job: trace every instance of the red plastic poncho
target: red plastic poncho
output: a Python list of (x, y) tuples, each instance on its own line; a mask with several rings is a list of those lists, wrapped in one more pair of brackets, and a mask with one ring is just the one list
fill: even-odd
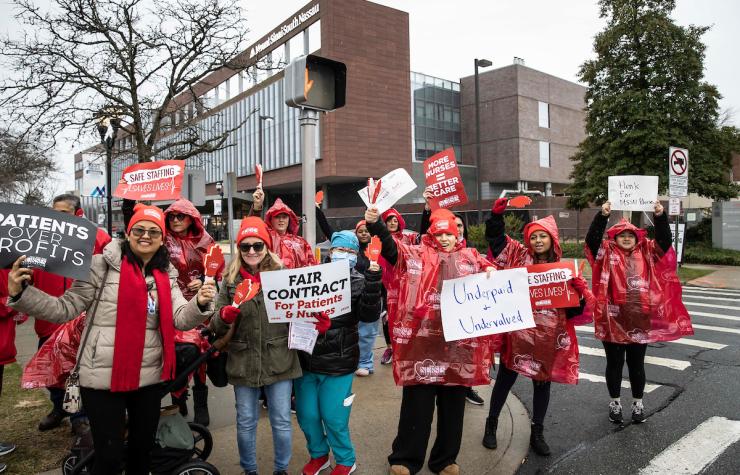
[[(281, 259), (284, 266), (289, 269), (306, 267), (317, 264), (312, 249), (306, 240), (297, 234), (299, 229), (299, 221), (297, 216), (279, 197), (273, 205), (266, 213), (264, 221), (266, 222), (272, 239), (272, 249)], [(289, 215), (289, 223), (287, 231), (281, 235), (273, 228), (271, 222), (272, 218), (283, 213)]]
[(25, 389), (33, 389), (43, 387), (64, 387), (66, 380), (74, 367), (83, 331), (85, 327), (85, 312), (73, 320), (60, 324), (34, 355), (24, 369), (20, 385)]
[[(595, 259), (586, 245), (586, 254), (593, 271), (592, 279), (596, 305), (594, 311), (595, 337), (601, 340), (621, 344), (639, 343), (643, 344), (661, 341), (670, 341), (694, 334), (689, 314), (682, 301), (682, 288), (676, 273), (676, 255), (672, 246), (665, 254), (654, 240), (647, 239), (645, 230), (639, 229), (624, 219), (607, 231), (608, 240), (604, 240)], [(630, 251), (625, 251), (618, 247), (614, 239), (622, 231), (632, 231), (637, 237), (637, 245)]]
[(9, 269), (0, 270), (0, 366), (6, 365), (15, 362), (16, 348), (14, 343), (16, 322), (14, 318), (17, 314), (16, 311), (6, 306), (8, 295), (8, 279)]
[(440, 307), (440, 296), (442, 281), (481, 272), (491, 264), (473, 248), (464, 248), (460, 242), (451, 253), (443, 252), (435, 239), (428, 234), (423, 236), (421, 245), (410, 245), (397, 242), (398, 256), (394, 271), (399, 284), (398, 304), (392, 337), (394, 355), (393, 360), (394, 378), (398, 386), (427, 384), (472, 386), (490, 384), (489, 369), (492, 363), (490, 345), (486, 338), (477, 338), (446, 342), (443, 335)]
[[(500, 334), (501, 358), (504, 365), (518, 373), (537, 381), (550, 381), (568, 384), (578, 384), (579, 356), (578, 345), (574, 324), (566, 319), (565, 309), (532, 310), (536, 327)], [(503, 251), (493, 260), (497, 268), (506, 269), (534, 264), (534, 255), (530, 248), (514, 240), (507, 236), (507, 244)], [(524, 229), (524, 240), (528, 245), (530, 236), (534, 231), (544, 230), (551, 236), (553, 253), (556, 261), (560, 260), (562, 253), (559, 243), (559, 234), (556, 222), (551, 215), (542, 219), (527, 224)]]

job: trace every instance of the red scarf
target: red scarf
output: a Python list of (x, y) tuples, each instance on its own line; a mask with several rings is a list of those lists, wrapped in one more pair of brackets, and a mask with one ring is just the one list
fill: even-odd
[[(140, 374), (144, 349), (148, 308), (148, 292), (146, 282), (139, 267), (124, 257), (121, 263), (113, 362), (111, 381), (111, 392), (133, 391), (139, 389)], [(166, 381), (175, 378), (175, 350), (172, 300), (170, 282), (168, 274), (160, 270), (154, 270), (153, 275), (156, 285), (159, 310), (159, 325), (162, 343), (163, 366), (160, 380)]]
[(240, 269), (240, 274), (244, 280), (249, 280), (253, 282), (260, 283), (261, 283), (260, 275), (258, 271), (258, 273), (254, 275), (250, 273), (242, 266)]

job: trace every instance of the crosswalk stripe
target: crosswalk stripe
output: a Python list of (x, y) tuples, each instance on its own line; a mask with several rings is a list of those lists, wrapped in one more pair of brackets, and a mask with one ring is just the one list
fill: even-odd
[(682, 297), (690, 299), (709, 300), (717, 300), (732, 301), (736, 301), (740, 302), (740, 298), (732, 297), (724, 297), (712, 295), (713, 296), (699, 295), (685, 295)]
[(688, 301), (684, 301), (683, 303), (688, 306), (710, 307), (712, 308), (719, 309), (736, 310), (740, 310), (740, 306), (732, 306), (718, 305), (711, 303), (692, 302)]
[[(591, 382), (602, 383), (606, 383), (605, 377), (597, 375), (586, 373), (579, 372), (579, 379), (586, 380)], [(653, 384), (647, 383), (645, 385), (644, 392), (649, 393), (661, 386)], [(622, 380), (621, 387), (628, 389), (630, 388), (630, 384), (628, 380)]]
[[(718, 350), (727, 347), (727, 345), (701, 340), (690, 338), (680, 338), (680, 339), (665, 343), (676, 343), (691, 346), (695, 346), (710, 349), (714, 349)], [(575, 328), (578, 332), (589, 333), (593, 333), (594, 329), (592, 326), (576, 326)]]
[(701, 329), (720, 332), (729, 333), (740, 334), (740, 329), (729, 328), (714, 326), (698, 324), (691, 324), (696, 329)]
[(740, 295), (740, 290), (734, 289), (710, 288), (695, 287), (689, 286), (685, 286), (682, 288), (684, 292), (685, 291), (701, 293), (723, 293), (735, 295)]
[(718, 458), (726, 449), (740, 439), (740, 422), (721, 417), (714, 416), (706, 420), (663, 451), (651, 461), (649, 465), (640, 470), (640, 475), (686, 474), (694, 474), (699, 473)]
[(698, 316), (705, 317), (735, 321), (740, 321), (740, 317), (726, 315), (711, 313), (701, 312), (697, 312), (691, 311), (690, 314), (691, 317)]
[[(655, 365), (662, 366), (677, 370), (683, 370), (691, 366), (691, 362), (666, 358), (651, 356), (645, 356), (645, 363)], [(595, 348), (579, 345), (579, 353), (591, 356), (606, 357), (604, 349)]]

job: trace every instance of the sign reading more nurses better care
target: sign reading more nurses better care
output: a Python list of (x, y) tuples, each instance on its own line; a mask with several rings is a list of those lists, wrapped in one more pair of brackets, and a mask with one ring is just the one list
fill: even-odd
[(530, 300), (527, 269), (522, 268), (492, 272), (490, 279), (485, 272), (443, 281), (441, 296), (441, 315), (445, 340), (450, 341), (484, 336), (535, 327)]
[(653, 176), (626, 175), (624, 176), (608, 176), (608, 198), (611, 203), (611, 209), (615, 210), (636, 211), (654, 211), (654, 203), (658, 196), (658, 176)]
[(571, 284), (573, 277), (577, 277), (577, 261), (561, 261), (551, 263), (527, 265), (529, 290), (532, 309), (552, 309), (579, 306), (580, 296)]
[(89, 279), (89, 272), (97, 230), (96, 226), (88, 220), (46, 208), (6, 203), (0, 203), (0, 268), (9, 268), (20, 256), (25, 255), (24, 266), (35, 268), (74, 279)]
[(434, 198), (430, 201), (430, 206), (432, 210), (440, 208), (449, 208), (466, 204), (468, 199), (456, 161), (454, 152), (454, 148), (449, 148), (431, 157), (424, 161), (425, 184), (430, 187)]
[(299, 321), (315, 321), (313, 314), (317, 312), (326, 312), (330, 318), (347, 313), (351, 310), (351, 294), (349, 261), (339, 261), (330, 263), (296, 269), (291, 269), (260, 273), (261, 280), (268, 320), (272, 323), (281, 323)]
[(173, 200), (179, 198), (181, 194), (185, 167), (185, 162), (181, 160), (163, 160), (163, 161), (140, 163), (127, 167), (123, 172), (122, 177), (113, 195), (114, 197), (136, 200)]

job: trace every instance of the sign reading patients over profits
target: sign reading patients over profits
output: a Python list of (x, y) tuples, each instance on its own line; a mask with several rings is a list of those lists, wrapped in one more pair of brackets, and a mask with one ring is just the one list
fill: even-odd
[(658, 176), (650, 176), (625, 175), (627, 176), (612, 176), (608, 177), (608, 198), (611, 203), (611, 208), (615, 210), (638, 211), (654, 211), (654, 203), (658, 196)]
[[(379, 180), (381, 188), (375, 204), (380, 214), (391, 208), (399, 200), (404, 196), (416, 188), (416, 184), (405, 169), (399, 168), (388, 173)], [(368, 187), (365, 187), (357, 192), (368, 208), (371, 204), (368, 195)]]
[(113, 196), (134, 200), (173, 200), (179, 198), (181, 194), (185, 165), (184, 160), (165, 160), (163, 161), (141, 163), (130, 166), (125, 169)]
[(24, 266), (36, 268), (52, 273), (75, 279), (88, 279), (94, 244), (97, 232), (96, 226), (88, 220), (46, 208), (6, 203), (0, 203), (0, 268), (9, 268), (20, 256), (25, 255)]
[(532, 309), (549, 309), (579, 306), (579, 293), (571, 286), (573, 277), (577, 276), (577, 261), (561, 261), (553, 263), (537, 264), (527, 266), (529, 290)]
[(675, 147), (669, 147), (669, 197), (688, 197), (688, 175), (689, 153), (688, 149), (684, 149)]
[(436, 154), (424, 161), (425, 182), (428, 188), (430, 186), (433, 197), (430, 203), (430, 207), (434, 210), (440, 208), (449, 208), (466, 204), (468, 199), (456, 161), (454, 152), (454, 148), (450, 148)]
[(441, 296), (441, 315), (445, 340), (450, 341), (478, 337), (535, 327), (530, 302), (527, 271), (524, 267), (493, 272), (489, 279), (485, 272), (460, 278), (443, 281)]
[(330, 263), (296, 269), (291, 269), (261, 273), (261, 281), (268, 318), (271, 323), (279, 323), (299, 321), (315, 321), (313, 313), (325, 311), (330, 318), (347, 313), (351, 310), (351, 294), (349, 261), (338, 261)]

